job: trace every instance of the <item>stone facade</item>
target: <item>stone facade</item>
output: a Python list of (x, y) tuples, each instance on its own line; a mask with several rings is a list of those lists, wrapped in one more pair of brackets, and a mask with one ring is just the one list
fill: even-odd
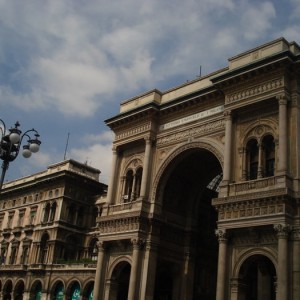
[[(300, 299), (300, 123), (300, 48), (296, 43), (280, 38), (229, 59), (228, 67), (164, 92), (154, 90), (121, 103), (120, 113), (105, 121), (114, 133), (112, 169), (107, 196), (94, 198), (104, 192), (105, 187), (80, 171), (60, 174), (56, 164), (43, 175), (7, 184), (1, 196), (2, 233), (0, 242), (5, 261), (1, 267), (0, 284), (3, 299), (19, 298), (23, 290), (23, 299), (53, 299), (72, 298), (76, 290), (82, 299), (91, 298), (99, 300), (190, 300), (195, 299), (216, 300), (296, 300)], [(86, 227), (74, 223), (77, 218), (72, 211), (84, 212)], [(68, 264), (67, 260), (93, 259), (97, 253), (97, 263)], [(18, 225), (18, 218), (12, 218), (13, 210), (20, 216), (24, 210), (24, 227)], [(85, 210), (71, 210), (72, 218), (67, 218), (72, 202)], [(36, 208), (34, 227), (28, 221)], [(27, 244), (29, 253), (28, 261), (23, 254)], [(28, 190), (32, 197), (23, 202)], [(97, 206), (97, 216), (89, 211)], [(51, 213), (56, 202), (56, 214)], [(41, 191), (43, 196), (33, 197)], [(83, 196), (77, 198), (76, 190)]]
[(97, 220), (99, 227), (99, 250), (94, 290), (94, 299), (165, 299), (248, 300), (252, 299), (275, 300), (300, 299), (300, 242), (299, 238), (300, 220), (299, 200), (300, 144), (299, 130), (300, 124), (300, 50), (298, 45), (281, 38), (229, 59), (228, 67), (164, 92), (154, 90), (121, 103), (120, 113), (105, 122), (114, 132), (112, 173), (106, 200), (101, 209), (102, 214)]
[(98, 212), (97, 203), (101, 201), (101, 195), (105, 194), (107, 186), (99, 182), (100, 171), (72, 160), (68, 160), (48, 167), (46, 171), (4, 184), (0, 199), (0, 252), (1, 256), (0, 275), (0, 299), (61, 299), (65, 298), (82, 299), (91, 299), (93, 289), (97, 255), (97, 234), (96, 220)]

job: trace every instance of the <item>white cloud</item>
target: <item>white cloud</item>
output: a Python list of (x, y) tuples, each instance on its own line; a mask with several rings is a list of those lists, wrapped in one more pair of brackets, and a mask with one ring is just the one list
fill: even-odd
[(276, 16), (276, 11), (274, 5), (270, 2), (263, 2), (255, 6), (248, 6), (242, 14), (241, 17), (241, 21), (243, 25), (242, 30), (246, 39), (249, 40), (254, 40), (259, 38), (263, 34), (269, 30), (272, 26), (273, 21)]
[(109, 179), (111, 171), (112, 151), (112, 147), (113, 135), (111, 131), (105, 131), (99, 135), (95, 135), (89, 134), (82, 138), (82, 147), (78, 148), (71, 148), (67, 155), (80, 162), (85, 163), (95, 168), (100, 169), (101, 173), (100, 177), (100, 181), (108, 184)]

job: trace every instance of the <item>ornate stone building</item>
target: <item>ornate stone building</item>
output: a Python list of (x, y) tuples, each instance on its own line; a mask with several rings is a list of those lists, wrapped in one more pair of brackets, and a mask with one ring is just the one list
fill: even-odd
[(114, 131), (112, 174), (106, 200), (101, 209), (102, 213), (97, 220), (99, 233), (98, 258), (94, 289), (94, 299), (116, 300), (129, 299), (165, 299), (180, 300), (184, 299), (227, 300), (300, 300), (300, 212), (299, 208), (300, 170), (300, 50), (297, 44), (281, 38), (229, 59), (228, 67), (164, 92), (154, 90), (123, 102), (120, 107), (120, 113), (105, 122)]
[(101, 201), (101, 197), (106, 191), (107, 186), (99, 182), (100, 171), (72, 160), (68, 160), (48, 167), (46, 171), (6, 183), (3, 187), (0, 197), (0, 254), (1, 258), (0, 273), (0, 298), (5, 300), (12, 299), (91, 299), (94, 282), (97, 254), (96, 218), (98, 213), (96, 204)]

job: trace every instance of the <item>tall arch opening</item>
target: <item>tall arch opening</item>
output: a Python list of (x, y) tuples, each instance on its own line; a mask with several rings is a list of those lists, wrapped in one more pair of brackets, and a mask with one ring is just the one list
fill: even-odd
[(212, 199), (218, 195), (218, 186), (222, 178), (222, 169), (219, 161), (213, 153), (204, 148), (192, 148), (180, 153), (169, 163), (161, 177), (158, 189), (159, 200), (162, 204), (160, 231), (160, 242), (156, 277), (155, 292), (156, 297), (166, 297), (162, 299), (181, 299), (185, 298), (215, 300), (218, 253), (218, 243), (215, 233), (217, 218), (217, 213), (211, 204)]
[(7, 281), (6, 281), (3, 287), (2, 295), (3, 299), (4, 300), (11, 300), (13, 298), (12, 295), (12, 288), (13, 290), (12, 282), (13, 281), (9, 280)]
[(109, 299), (116, 300), (127, 300), (128, 296), (129, 284), (131, 268), (131, 266), (128, 262), (124, 261), (117, 264), (114, 269), (111, 278), (110, 291), (110, 295)]
[(239, 288), (239, 299), (248, 300), (256, 299), (269, 300), (276, 300), (276, 293), (275, 289), (276, 283), (276, 271), (274, 266), (270, 259), (263, 255), (253, 255), (247, 259), (242, 265), (239, 274), (239, 279), (240, 283)]
[(21, 279), (20, 281), (18, 281), (14, 289), (14, 294), (13, 298), (16, 300), (21, 300), (23, 299), (24, 289), (24, 283)]

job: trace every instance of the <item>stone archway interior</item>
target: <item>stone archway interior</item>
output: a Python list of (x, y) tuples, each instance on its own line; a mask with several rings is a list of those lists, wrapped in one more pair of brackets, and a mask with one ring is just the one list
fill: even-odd
[(12, 299), (12, 294), (11, 296), (12, 290), (12, 282), (9, 280), (10, 281), (6, 282), (3, 288), (3, 300), (8, 300)]
[[(198, 299), (215, 300), (218, 252), (218, 242), (215, 234), (217, 214), (211, 203), (212, 198), (217, 197), (217, 186), (222, 178), (222, 169), (220, 163), (213, 153), (205, 149), (194, 148), (185, 151), (178, 155), (169, 165), (162, 176), (162, 183), (159, 187), (159, 194), (162, 194), (162, 217), (163, 221), (160, 228), (160, 233), (159, 266), (167, 266), (167, 268), (157, 268), (155, 291), (158, 297), (166, 297), (166, 299), (179, 299), (184, 296), (188, 299)], [(181, 295), (177, 298), (173, 295)], [(157, 280), (164, 277), (164, 280)]]
[(240, 283), (239, 288), (239, 299), (248, 300), (276, 300), (275, 284), (276, 286), (276, 271), (274, 266), (270, 259), (262, 255), (255, 255), (248, 258), (243, 264), (240, 270), (239, 275), (239, 279)]
[(24, 287), (24, 283), (25, 282), (22, 281), (18, 282), (14, 290), (14, 298), (15, 300), (19, 300), (23, 299)]
[(129, 263), (124, 261), (125, 262), (120, 262), (114, 269), (112, 274), (112, 278), (110, 286), (110, 295), (109, 299), (112, 300), (127, 300), (129, 287), (130, 274), (131, 270), (131, 266)]

